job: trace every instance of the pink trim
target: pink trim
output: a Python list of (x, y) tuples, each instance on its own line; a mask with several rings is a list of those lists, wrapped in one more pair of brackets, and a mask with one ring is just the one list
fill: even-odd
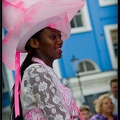
[(15, 82), (14, 95), (14, 99), (15, 109), (14, 107), (15, 111), (15, 116), (16, 118), (19, 114), (20, 116), (20, 110), (19, 107), (20, 109), (19, 102), (19, 96), (20, 92), (19, 85), (21, 85), (21, 81), (20, 68), (20, 53), (18, 52), (16, 52), (15, 59)]
[(80, 120), (85, 120), (84, 117), (81, 112), (78, 108), (74, 100), (73, 99), (74, 105), (76, 109), (79, 114), (78, 116), (80, 116)]
[(41, 63), (39, 64), (46, 65), (44, 62), (44, 61), (39, 58), (33, 57), (32, 60), (34, 62)]

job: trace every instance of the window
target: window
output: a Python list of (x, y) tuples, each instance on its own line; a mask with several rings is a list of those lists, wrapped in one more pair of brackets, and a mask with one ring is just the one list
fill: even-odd
[(95, 70), (95, 68), (91, 63), (87, 61), (84, 61), (79, 64), (80, 70), (80, 72), (91, 71), (91, 70)]
[(80, 72), (79, 70), (80, 74), (79, 72), (80, 75), (88, 74), (96, 72), (99, 72), (100, 71), (97, 65), (93, 62), (89, 60), (82, 60), (78, 65)]
[(82, 18), (81, 11), (78, 11), (74, 18), (72, 20), (70, 24), (71, 24), (71, 28), (82, 27), (83, 27), (83, 23)]
[(116, 28), (115, 30), (111, 30), (110, 32), (112, 40), (113, 47), (116, 59), (118, 58), (118, 30)]
[(118, 64), (117, 61), (118, 63), (118, 28), (117, 24), (111, 24), (113, 25), (108, 25), (104, 26), (104, 28), (107, 44), (109, 53), (112, 65), (113, 69), (117, 69), (118, 67), (117, 68)]
[(71, 29), (72, 27), (71, 32), (72, 34), (77, 33), (83, 32), (90, 31), (92, 30), (89, 17), (88, 13), (87, 6), (84, 6), (82, 10), (78, 11), (74, 18), (72, 19), (70, 25), (71, 23)]
[(113, 5), (118, 3), (117, 0), (99, 0), (99, 4), (101, 7), (104, 6), (102, 7), (106, 6)]

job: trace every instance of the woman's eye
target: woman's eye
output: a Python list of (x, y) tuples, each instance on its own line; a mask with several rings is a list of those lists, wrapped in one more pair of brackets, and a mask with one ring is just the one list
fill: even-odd
[(56, 36), (54, 35), (50, 37), (53, 39), (56, 39)]
[(61, 35), (56, 36), (58, 35), (51, 35), (52, 40), (53, 39), (56, 39), (57, 37), (61, 38), (63, 36)]

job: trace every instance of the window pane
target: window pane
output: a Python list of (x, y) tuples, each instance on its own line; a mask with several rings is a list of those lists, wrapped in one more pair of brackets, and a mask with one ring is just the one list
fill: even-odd
[(76, 15), (77, 27), (82, 27), (83, 25), (82, 18), (81, 20), (81, 15), (78, 15), (77, 17)]
[(71, 23), (70, 21), (71, 28), (75, 28), (75, 25), (73, 19), (72, 19)]
[(80, 11), (76, 14), (76, 16), (71, 20), (70, 25), (71, 23), (71, 28), (82, 27), (83, 26), (82, 17)]
[(118, 56), (118, 44), (114, 44), (114, 51), (117, 58)]
[(113, 45), (114, 51), (117, 58), (118, 55), (118, 30), (116, 29), (114, 30), (112, 30), (110, 31)]
[(83, 62), (82, 61), (79, 65), (80, 68), (80, 72), (84, 72), (85, 71), (83, 66)]
[(111, 32), (111, 36), (112, 38), (113, 44), (118, 43), (118, 30), (117, 29), (109, 31)]
[(86, 62), (87, 71), (95, 70), (95, 68), (91, 63), (86, 61), (85, 64)]

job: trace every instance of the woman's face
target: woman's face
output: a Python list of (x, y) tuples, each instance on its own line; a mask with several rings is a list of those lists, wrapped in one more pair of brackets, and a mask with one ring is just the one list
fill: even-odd
[(110, 113), (111, 114), (113, 112), (114, 106), (111, 100), (112, 99), (106, 98), (103, 100), (102, 107), (102, 113), (106, 113), (109, 114)]
[(61, 49), (62, 47), (63, 42), (61, 38), (61, 32), (55, 29), (51, 28), (45, 28), (40, 34), (39, 46), (38, 50), (40, 54), (40, 55), (42, 58), (52, 60), (52, 61), (61, 57), (62, 51)]

